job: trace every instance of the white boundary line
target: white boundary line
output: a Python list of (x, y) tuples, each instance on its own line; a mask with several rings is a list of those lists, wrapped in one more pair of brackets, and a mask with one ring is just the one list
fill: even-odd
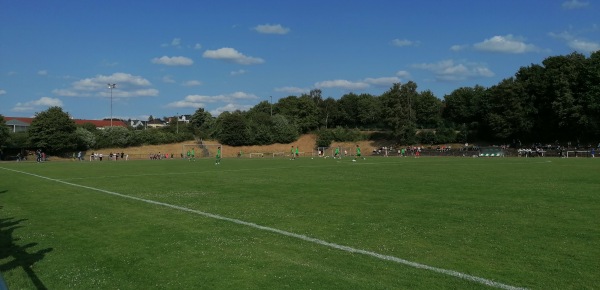
[(524, 290), (528, 289), (509, 285), (483, 278), (451, 270), (430, 266), (396, 257), (365, 250), (350, 247), (329, 242), (303, 235), (260, 225), (253, 223), (196, 210), (156, 201), (131, 196), (97, 188), (72, 183), (35, 174), (3, 167), (0, 167), (2, 169), (32, 176), (72, 186), (83, 188), (116, 196), (170, 208), (211, 218), (231, 222), (237, 224), (246, 226), (261, 230), (275, 233), (332, 248), (352, 253), (362, 254), (380, 259), (394, 262), (415, 268), (422, 269), (454, 277), (501, 289), (514, 290)]

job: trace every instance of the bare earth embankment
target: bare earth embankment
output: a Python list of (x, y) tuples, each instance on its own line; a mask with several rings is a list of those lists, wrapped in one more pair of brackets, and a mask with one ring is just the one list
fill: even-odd
[[(307, 134), (300, 137), (297, 141), (287, 144), (276, 144), (257, 146), (222, 146), (222, 153), (223, 157), (236, 157), (241, 150), (243, 157), (248, 157), (250, 153), (266, 153), (265, 157), (275, 153), (282, 152), (287, 155), (290, 152), (291, 146), (298, 147), (303, 156), (310, 156), (317, 153), (317, 149), (315, 145), (316, 136), (313, 134)], [(194, 147), (189, 145), (199, 145), (195, 149), (198, 153), (200, 144), (193, 141), (186, 141), (188, 142), (158, 145), (148, 145), (136, 147), (120, 148), (109, 148), (97, 150), (88, 150), (85, 155), (89, 157), (93, 152), (100, 153), (107, 157), (111, 153), (124, 153), (129, 155), (130, 159), (145, 159), (149, 158), (150, 154), (173, 154), (175, 158), (181, 158), (182, 152), (185, 156), (185, 151)], [(358, 144), (364, 153), (369, 153), (375, 148), (382, 146), (388, 146), (391, 144), (382, 144), (372, 141), (360, 141), (358, 142), (333, 142), (330, 147), (340, 147), (347, 150), (350, 155), (354, 153), (354, 147)], [(217, 146), (207, 146), (211, 156), (214, 156), (214, 152)], [(217, 145), (218, 141), (204, 141), (203, 144), (208, 145)], [(201, 154), (197, 153), (198, 157)]]

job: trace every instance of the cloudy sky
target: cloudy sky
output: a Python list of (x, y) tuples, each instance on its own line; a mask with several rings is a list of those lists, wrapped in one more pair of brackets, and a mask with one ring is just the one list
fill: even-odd
[[(549, 56), (562, 55), (577, 51), (586, 55), (600, 49), (600, 1), (594, 0), (416, 1), (390, 0), (352, 1), (330, 0), (276, 1), (272, 0), (170, 1), (88, 1), (0, 0), (0, 115), (29, 117), (52, 106), (60, 106), (74, 117), (84, 119), (103, 119), (111, 116), (127, 119), (142, 119), (192, 113), (201, 106), (215, 116), (224, 111), (245, 110), (260, 102), (306, 93), (312, 89), (321, 89), (324, 97), (338, 98), (349, 92), (380, 95), (397, 82), (416, 81), (419, 91), (430, 90), (439, 98), (462, 86), (482, 85), (487, 87), (514, 75), (520, 67), (539, 63)], [(116, 84), (111, 98), (111, 91), (106, 84)]]

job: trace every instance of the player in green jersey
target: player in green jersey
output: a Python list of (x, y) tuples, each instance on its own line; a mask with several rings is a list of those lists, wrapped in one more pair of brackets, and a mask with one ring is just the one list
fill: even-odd
[(290, 160), (295, 160), (295, 155), (294, 146), (291, 146), (290, 153)]
[(220, 145), (217, 149), (216, 157), (216, 161), (215, 165), (220, 165), (221, 157), (221, 149)]
[(357, 158), (361, 158), (361, 156), (363, 159), (363, 160), (367, 159), (363, 157), (362, 156), (361, 154), (361, 150), (358, 144), (356, 146), (356, 155), (354, 159), (352, 160), (355, 161), (356, 161)]

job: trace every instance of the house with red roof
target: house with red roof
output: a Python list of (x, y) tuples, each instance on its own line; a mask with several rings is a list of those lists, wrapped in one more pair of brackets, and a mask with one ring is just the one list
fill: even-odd
[[(20, 117), (4, 117), (6, 124), (9, 128), (10, 131), (14, 133), (27, 131), (30, 125), (34, 118)], [(104, 129), (112, 126), (115, 127), (123, 127), (128, 128), (127, 124), (121, 120), (104, 120), (93, 120), (77, 119), (72, 120), (78, 125), (82, 125), (86, 123), (90, 123), (96, 126), (97, 129)]]

